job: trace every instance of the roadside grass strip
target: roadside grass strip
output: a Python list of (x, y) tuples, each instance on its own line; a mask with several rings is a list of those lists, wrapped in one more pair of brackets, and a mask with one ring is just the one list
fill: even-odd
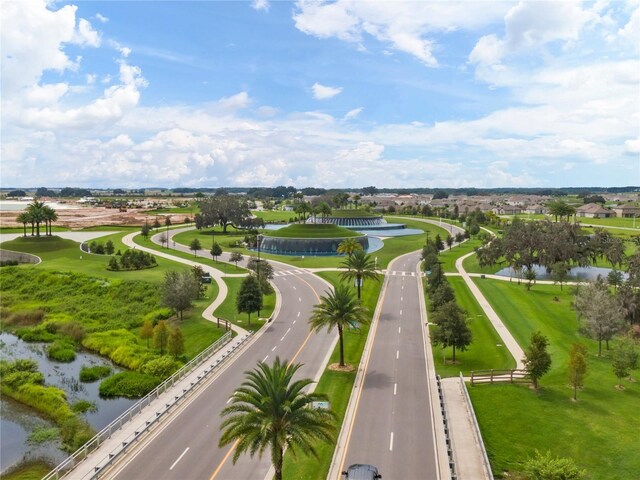
[[(299, 453), (295, 459), (288, 451), (285, 455), (283, 473), (283, 478), (301, 480), (322, 480), (326, 479), (331, 463), (336, 443), (329, 444), (323, 443), (316, 446), (319, 459)], [(331, 370), (327, 368), (323, 373), (314, 391), (328, 395), (332, 410), (338, 415), (336, 434), (340, 431), (355, 379), (356, 371), (348, 372), (340, 372)], [(369, 325), (362, 325), (359, 331), (348, 330), (344, 332), (344, 347), (345, 363), (355, 367), (359, 365), (369, 331)], [(362, 291), (362, 303), (367, 309), (367, 314), (371, 320), (377, 304), (383, 281), (377, 282), (370, 280), (365, 282)], [(334, 285), (340, 282), (338, 272), (322, 272), (317, 274)], [(339, 344), (337, 344), (329, 360), (329, 365), (339, 362)]]
[(248, 323), (248, 315), (238, 313), (236, 307), (236, 298), (243, 280), (243, 277), (223, 277), (222, 279), (228, 287), (228, 293), (226, 298), (222, 304), (215, 310), (214, 316), (226, 320), (252, 332), (259, 330), (266, 320), (272, 316), (275, 307), (276, 299), (276, 294), (266, 295), (263, 298), (263, 307), (260, 312), (260, 321), (256, 312), (251, 315), (251, 324)]
[[(530, 292), (515, 283), (476, 278), (476, 283), (523, 349), (529, 344), (531, 333), (539, 329), (549, 340), (549, 350), (553, 362), (550, 372), (541, 379), (538, 393), (524, 385), (497, 384), (468, 387), (495, 476), (501, 477), (521, 472), (523, 464), (537, 450), (543, 452), (550, 451), (553, 456), (572, 458), (579, 467), (587, 470), (588, 479), (625, 479), (637, 478), (640, 471), (640, 457), (637, 453), (640, 424), (638, 409), (640, 402), (640, 382), (623, 380), (624, 390), (615, 389), (617, 381), (612, 369), (610, 353), (603, 349), (603, 357), (597, 357), (597, 342), (588, 339), (579, 334), (576, 313), (570, 306), (573, 299), (572, 289), (549, 285), (534, 285)], [(567, 371), (569, 351), (573, 343), (579, 341), (588, 347), (588, 369), (584, 387), (578, 393), (578, 402), (571, 401), (573, 390), (568, 386)], [(638, 369), (631, 376), (638, 378)]]

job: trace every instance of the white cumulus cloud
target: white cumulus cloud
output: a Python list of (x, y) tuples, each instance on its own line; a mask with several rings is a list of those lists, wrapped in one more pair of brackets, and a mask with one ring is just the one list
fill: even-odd
[(343, 87), (332, 87), (323, 85), (316, 82), (312, 87), (314, 99), (323, 100), (332, 98), (339, 94), (343, 91)]

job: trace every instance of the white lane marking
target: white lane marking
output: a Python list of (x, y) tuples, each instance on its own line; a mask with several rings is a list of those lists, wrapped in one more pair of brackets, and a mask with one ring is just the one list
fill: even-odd
[(264, 363), (268, 359), (269, 355), (266, 355), (262, 362)]
[(187, 447), (183, 452), (171, 466), (169, 470), (172, 470), (175, 466), (183, 457), (186, 454), (190, 447)]
[(394, 386), (394, 397), (397, 393), (397, 383), (395, 383)]
[(278, 347), (274, 346), (271, 351), (274, 352), (272, 351), (276, 351), (274, 350)]
[(299, 297), (299, 302), (301, 302), (301, 297)]
[(393, 449), (393, 442), (394, 434), (392, 431), (390, 435), (390, 439), (389, 450), (392, 451)]
[(294, 319), (293, 324), (295, 324), (297, 320), (295, 320)]
[(401, 332), (401, 327), (399, 327), (398, 330), (398, 334), (402, 333)]
[(281, 339), (280, 341), (283, 341), (284, 339), (291, 329), (292, 328), (288, 328), (288, 329)]
[(301, 312), (298, 312), (297, 315), (298, 319), (300, 316)]
[(399, 314), (402, 315), (402, 310), (400, 310)]
[(293, 285), (293, 290), (297, 290), (298, 289), (294, 286)]
[(399, 359), (399, 350), (397, 350), (396, 360), (397, 359)]

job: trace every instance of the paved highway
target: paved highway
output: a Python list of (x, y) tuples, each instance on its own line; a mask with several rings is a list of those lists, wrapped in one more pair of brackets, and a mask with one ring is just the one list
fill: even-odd
[(158, 432), (152, 435), (109, 473), (108, 477), (118, 479), (155, 479), (204, 480), (216, 478), (222, 479), (263, 480), (269, 471), (270, 463), (268, 452), (261, 460), (243, 455), (234, 467), (231, 461), (231, 447), (218, 448), (221, 421), (220, 412), (226, 405), (229, 398), (244, 379), (244, 371), (254, 368), (258, 361), (271, 362), (277, 354), (281, 358), (304, 363), (298, 375), (313, 378), (321, 371), (337, 339), (337, 333), (310, 333), (307, 322), (313, 305), (318, 303), (318, 296), (327, 289), (327, 284), (313, 275), (274, 263), (274, 269), (278, 274), (273, 281), (283, 300), (280, 311), (260, 336), (217, 375), (214, 379)]
[(370, 356), (366, 368), (363, 387), (357, 400), (357, 407), (349, 430), (342, 460), (342, 470), (355, 463), (368, 463), (377, 466), (384, 479), (418, 479), (427, 480), (440, 478), (431, 408), (431, 397), (427, 365), (432, 361), (426, 354), (421, 312), (421, 281), (416, 271), (420, 253), (413, 253), (398, 258), (389, 265), (387, 275), (387, 286), (383, 294), (381, 310)]

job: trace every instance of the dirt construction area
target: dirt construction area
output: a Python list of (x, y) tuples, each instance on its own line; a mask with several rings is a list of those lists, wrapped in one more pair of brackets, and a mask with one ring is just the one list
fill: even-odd
[[(147, 221), (152, 225), (156, 218), (164, 225), (164, 218), (169, 216), (174, 224), (183, 222), (185, 218), (186, 214), (165, 214), (153, 215), (146, 212), (149, 210), (132, 208), (122, 211), (116, 208), (83, 206), (80, 204), (69, 203), (64, 205), (60, 208), (55, 208), (59, 218), (53, 225), (76, 229), (103, 225), (140, 226)], [(2, 211), (0, 214), (0, 227), (22, 227), (22, 224), (15, 221), (20, 211)]]

